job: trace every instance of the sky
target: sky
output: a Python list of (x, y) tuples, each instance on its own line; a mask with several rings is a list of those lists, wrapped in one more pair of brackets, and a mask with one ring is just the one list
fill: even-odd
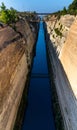
[(50, 13), (61, 10), (61, 8), (62, 10), (64, 6), (67, 7), (68, 7), (69, 4), (73, 2), (73, 0), (0, 0), (0, 6), (3, 1), (7, 8), (8, 8), (12, 7), (19, 11), (34, 11), (44, 13), (42, 12), (46, 13), (44, 12), (48, 13), (50, 12)]

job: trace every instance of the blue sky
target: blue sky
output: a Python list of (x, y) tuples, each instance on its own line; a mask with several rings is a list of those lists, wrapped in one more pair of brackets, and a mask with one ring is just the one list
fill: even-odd
[(68, 7), (69, 4), (72, 3), (73, 0), (0, 0), (0, 6), (2, 1), (3, 2), (4, 2), (7, 7), (10, 8), (8, 7), (12, 7), (20, 11), (29, 11), (44, 12), (53, 12), (63, 9), (64, 5), (66, 7)]

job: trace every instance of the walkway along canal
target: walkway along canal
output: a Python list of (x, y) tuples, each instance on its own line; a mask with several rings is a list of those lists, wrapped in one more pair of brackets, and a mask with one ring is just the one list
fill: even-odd
[(30, 85), (29, 87), (28, 104), (27, 111), (26, 111), (23, 124), (22, 130), (55, 130), (54, 120), (52, 106), (51, 98), (50, 83), (49, 85), (48, 69), (46, 55), (45, 40), (44, 35), (43, 24), (44, 23), (40, 22), (40, 27), (38, 39), (37, 44), (36, 51), (36, 55), (34, 61), (33, 67), (31, 75)]

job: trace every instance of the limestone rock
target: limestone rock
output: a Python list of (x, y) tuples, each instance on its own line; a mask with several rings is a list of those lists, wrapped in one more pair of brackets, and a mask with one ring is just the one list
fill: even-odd
[(73, 23), (71, 27), (66, 41), (64, 45), (60, 54), (60, 59), (66, 73), (69, 81), (71, 85), (73, 91), (76, 97), (77, 97), (77, 18), (74, 23)]
[(21, 99), (25, 84), (25, 83), (27, 79), (27, 75), (29, 71), (28, 65), (30, 64), (31, 65), (32, 60), (32, 56), (35, 39), (34, 38), (31, 30), (27, 21), (19, 20), (13, 27), (5, 26), (4, 28), (0, 28), (0, 130), (12, 130), (13, 128), (17, 113), (18, 109)]

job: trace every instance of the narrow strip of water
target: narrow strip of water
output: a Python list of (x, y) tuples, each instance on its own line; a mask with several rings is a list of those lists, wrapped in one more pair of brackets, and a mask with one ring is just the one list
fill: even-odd
[(28, 104), (27, 111), (26, 111), (24, 120), (22, 130), (55, 130), (54, 120), (52, 107), (50, 86), (49, 82), (48, 69), (46, 55), (46, 50), (44, 34), (43, 24), (44, 23), (40, 22), (40, 26), (38, 39), (37, 44), (36, 51), (36, 55), (35, 57), (33, 66), (31, 76), (30, 84), (29, 89), (28, 100)]

